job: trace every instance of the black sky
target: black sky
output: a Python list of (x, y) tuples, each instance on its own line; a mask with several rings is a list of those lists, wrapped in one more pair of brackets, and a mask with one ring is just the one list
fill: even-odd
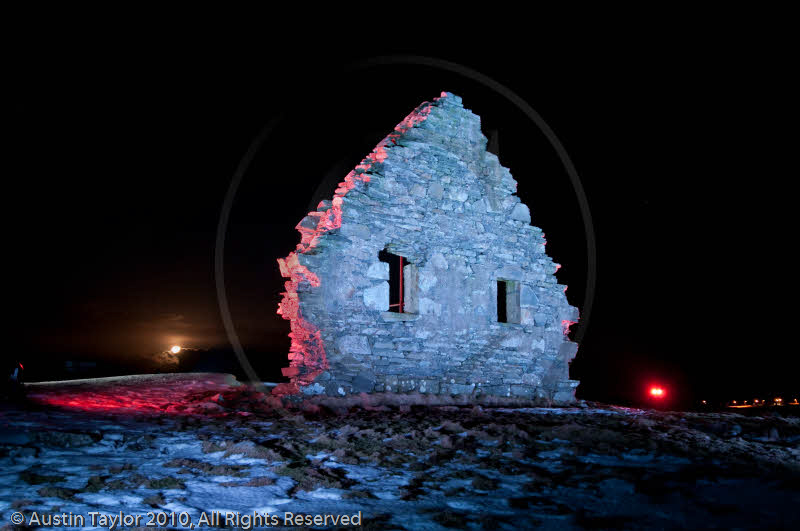
[(641, 384), (651, 378), (667, 382), (686, 396), (745, 394), (762, 390), (796, 388), (797, 357), (791, 346), (794, 194), (786, 185), (796, 167), (788, 162), (796, 140), (796, 89), (782, 49), (766, 42), (671, 39), (661, 35), (630, 42), (595, 41), (536, 50), (533, 44), (361, 47), (343, 51), (324, 46), (290, 54), (272, 44), (223, 50), (198, 44), (112, 42), (21, 48), (5, 74), (12, 91), (5, 97), (7, 265), (10, 351), (26, 359), (31, 371), (75, 358), (111, 361), (130, 367), (173, 343), (227, 350), (214, 289), (214, 238), (223, 199), (239, 160), (266, 123), (277, 122), (245, 175), (232, 212), (226, 257), (229, 295), (238, 333), (264, 379), (276, 379), (288, 348), (288, 324), (275, 313), (282, 285), (275, 260), (291, 251), (298, 240), (293, 226), (416, 105), (446, 90), (462, 96), (465, 106), (481, 116), (485, 132), (499, 130), (500, 158), (519, 182), (519, 193), (546, 234), (548, 253), (563, 266), (558, 275), (573, 305), (583, 305), (587, 260), (584, 233), (576, 196), (552, 148), (527, 118), (496, 93), (462, 76), (423, 66), (386, 66), (346, 70), (354, 61), (383, 54), (419, 54), (461, 63), (504, 84), (532, 105), (561, 139), (581, 176), (594, 220), (598, 267), (595, 306), (573, 372), (583, 397), (621, 400), (639, 395)]

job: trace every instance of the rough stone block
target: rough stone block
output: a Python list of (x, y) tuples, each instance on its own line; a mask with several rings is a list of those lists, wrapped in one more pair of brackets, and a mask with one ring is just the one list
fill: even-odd
[(431, 255), (430, 261), (434, 268), (442, 270), (448, 269), (448, 263), (447, 261), (441, 252), (436, 252)]
[(353, 379), (352, 388), (354, 393), (365, 392), (371, 392), (375, 385), (375, 375), (371, 373), (365, 372), (361, 372)]
[(406, 264), (403, 269), (404, 306), (404, 312), (415, 314), (419, 312), (419, 268), (414, 264)]
[(525, 325), (535, 325), (534, 316), (535, 311), (529, 307), (521, 307), (521, 317), (520, 324)]
[(367, 270), (366, 275), (367, 278), (382, 280), (389, 280), (389, 264), (385, 262), (376, 262), (371, 264)]
[(371, 354), (371, 350), (366, 336), (347, 335), (339, 338), (337, 342), (340, 351), (344, 354)]
[(539, 305), (539, 300), (534, 290), (530, 285), (523, 283), (521, 286), (520, 304), (523, 306), (535, 307)]
[(510, 385), (510, 391), (512, 396), (527, 398), (533, 398), (535, 389), (526, 385)]
[(285, 377), (290, 377), (297, 376), (300, 372), (299, 368), (295, 366), (289, 366), (291, 367), (287, 367), (281, 368), (282, 375)]
[(390, 342), (375, 342), (374, 345), (374, 349), (376, 350), (381, 349), (385, 349), (390, 350), (394, 348), (394, 344)]
[(475, 390), (475, 384), (464, 384), (452, 383), (448, 385), (448, 390), (451, 395), (470, 394)]
[(367, 226), (360, 224), (350, 222), (352, 223), (343, 223), (340, 229), (339, 234), (345, 237), (360, 240), (365, 240), (370, 238), (371, 232)]
[(436, 284), (438, 280), (436, 273), (432, 270), (428, 268), (425, 268), (418, 271), (418, 282), (419, 290), (423, 292), (427, 292), (431, 290)]
[(521, 267), (513, 265), (506, 265), (497, 269), (495, 274), (495, 278), (509, 280), (521, 281), (524, 277), (524, 273)]
[(540, 375), (534, 372), (527, 372), (522, 375), (522, 380), (523, 384), (534, 387), (538, 387), (541, 383), (542, 380)]
[(522, 342), (522, 336), (520, 332), (516, 334), (512, 334), (507, 337), (501, 341), (501, 346), (507, 348), (517, 348), (521, 346)]
[(326, 391), (325, 387), (316, 382), (311, 385), (303, 387), (302, 391), (304, 395), (308, 395), (310, 396), (322, 394)]
[(426, 195), (426, 191), (424, 187), (420, 184), (415, 184), (411, 187), (410, 191), (410, 195), (418, 197), (423, 197)]
[(567, 341), (562, 343), (559, 349), (559, 357), (569, 362), (574, 358), (578, 350), (578, 344), (571, 341)]
[(534, 322), (536, 326), (546, 326), (551, 320), (551, 316), (547, 314), (541, 313), (534, 313)]
[(381, 282), (365, 290), (363, 294), (364, 305), (369, 309), (381, 311), (388, 311), (390, 302), (389, 283), (387, 282)]
[(325, 394), (328, 396), (339, 396), (338, 390), (340, 387), (340, 383), (336, 381), (329, 381), (324, 383), (323, 387), (325, 388)]
[(462, 202), (466, 201), (469, 197), (467, 191), (460, 187), (451, 187), (448, 196), (451, 200), (455, 201)]
[(513, 209), (510, 216), (513, 219), (527, 223), (531, 223), (531, 216), (530, 211), (528, 206), (522, 203), (518, 203)]

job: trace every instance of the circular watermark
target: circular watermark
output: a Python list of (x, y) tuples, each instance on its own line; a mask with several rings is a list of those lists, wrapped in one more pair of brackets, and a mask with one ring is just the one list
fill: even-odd
[[(510, 102), (538, 127), (556, 152), (569, 178), (577, 198), (584, 227), (587, 250), (587, 271), (585, 295), (580, 318), (574, 338), (577, 343), (581, 342), (587, 329), (595, 295), (596, 275), (596, 245), (593, 223), (585, 191), (576, 169), (564, 146), (555, 133), (541, 116), (529, 103), (506, 86), (478, 71), (461, 64), (433, 57), (409, 55), (391, 55), (375, 57), (351, 64), (346, 69), (351, 72), (379, 66), (394, 65), (411, 65), (433, 67), (463, 76), (490, 89)], [(247, 358), (233, 323), (225, 289), (224, 258), (225, 240), (233, 202), (243, 177), (260, 148), (283, 117), (279, 116), (269, 122), (253, 140), (237, 166), (223, 202), (218, 223), (215, 244), (215, 283), (219, 308), (226, 334), (238, 360), (247, 376), (263, 393), (266, 389)]]

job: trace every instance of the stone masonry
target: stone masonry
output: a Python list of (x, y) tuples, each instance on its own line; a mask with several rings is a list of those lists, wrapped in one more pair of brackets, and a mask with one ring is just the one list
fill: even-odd
[[(302, 238), (295, 251), (278, 262), (287, 285), (278, 312), (291, 323), (290, 366), (282, 370), (291, 381), (276, 388), (276, 394), (325, 394), (333, 396), (364, 392), (409, 392), (546, 398), (561, 403), (573, 401), (577, 382), (569, 379), (569, 365), (578, 348), (567, 336), (569, 326), (578, 320), (578, 310), (568, 304), (564, 286), (557, 283), (555, 273), (559, 267), (546, 255), (543, 231), (532, 225), (529, 208), (515, 195), (517, 183), (496, 156), (486, 151), (487, 140), (480, 130), (480, 118), (464, 107), (460, 97), (445, 92), (431, 103), (422, 103), (341, 182), (331, 201), (324, 201), (297, 226)], [(404, 312), (390, 311), (389, 264), (378, 259), (383, 250), (403, 258)], [(498, 289), (505, 290), (507, 322), (498, 322)]]

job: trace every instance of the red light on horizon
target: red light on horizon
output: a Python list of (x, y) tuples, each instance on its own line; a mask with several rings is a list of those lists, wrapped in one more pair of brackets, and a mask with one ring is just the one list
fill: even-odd
[(651, 387), (650, 390), (650, 395), (653, 397), (657, 398), (661, 398), (665, 395), (665, 391), (663, 388), (659, 387)]

